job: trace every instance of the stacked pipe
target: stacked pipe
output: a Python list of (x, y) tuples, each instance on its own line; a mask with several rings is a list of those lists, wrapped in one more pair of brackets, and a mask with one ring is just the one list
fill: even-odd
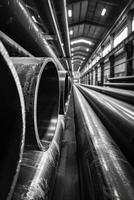
[[(1, 80), (0, 86), (1, 88), (1, 128), (3, 134), (0, 151), (1, 156), (0, 191), (0, 200), (23, 199), (29, 199), (29, 195), (34, 199), (47, 199), (53, 187), (57, 165), (60, 156), (62, 135), (63, 135), (64, 123), (64, 115), (59, 115), (59, 77), (56, 65), (52, 58), (19, 57), (9, 57), (8, 53), (1, 42), (0, 43)], [(63, 103), (67, 97), (68, 91), (68, 81), (67, 77), (62, 82), (64, 86), (62, 93), (63, 93)]]
[(12, 63), (6, 50), (1, 42), (0, 43), (0, 89), (1, 93), (0, 104), (0, 121), (1, 129), (0, 152), (0, 157), (1, 161), (0, 168), (0, 200), (4, 200), (11, 197), (17, 180), (20, 168), (20, 163), (22, 159), (24, 145), (25, 139), (25, 107), (22, 89), (21, 86), (17, 73)]
[[(88, 199), (95, 200), (104, 200), (109, 199), (113, 200), (117, 199), (126, 200), (132, 200), (134, 195), (134, 184), (133, 186), (134, 178), (134, 171), (133, 169), (114, 142), (109, 133), (93, 110), (91, 106), (88, 102), (77, 88), (74, 86), (73, 90), (74, 92), (75, 117), (76, 133), (77, 140), (78, 146), (78, 154), (80, 171), (81, 189), (81, 199), (88, 200)], [(79, 87), (79, 88), (86, 96), (89, 101), (89, 93), (85, 88)], [(93, 100), (92, 95), (90, 95), (91, 101)]]
[(134, 91), (127, 90), (123, 89), (113, 88), (108, 87), (94, 86), (84, 84), (80, 84), (83, 86), (93, 90), (98, 91), (98, 92), (103, 93), (107, 95), (111, 96), (124, 101), (131, 104), (134, 104)]
[(122, 151), (127, 158), (130, 163), (134, 166), (134, 161), (133, 163), (134, 157), (134, 147), (133, 143), (134, 139), (134, 106), (127, 103), (108, 96), (92, 90), (91, 89), (80, 86), (78, 86), (81, 91), (95, 111), (115, 141), (119, 146)]
[(134, 90), (134, 77), (133, 75), (131, 76), (126, 76), (118, 77), (108, 78), (108, 83), (104, 83), (104, 86), (107, 86), (116, 88), (120, 88), (130, 90)]
[[(52, 57), (56, 64), (58, 69), (60, 70), (64, 70), (64, 68), (60, 62), (57, 56), (53, 50), (51, 46), (45, 38), (45, 37), (42, 31), (39, 26), (35, 23), (34, 22), (31, 15), (24, 2), (22, 1), (24, 0), (4, 0), (3, 2), (4, 8), (6, 8), (14, 20), (13, 21), (16, 25), (17, 23), (20, 28), (21, 29), (17, 29), (17, 34), (15, 33), (16, 35), (19, 34), (23, 34), (18, 30), (23, 30), (23, 31), (25, 34), (24, 38), (25, 37), (27, 37), (27, 41), (28, 40), (32, 43), (32, 47), (34, 48), (30, 48), (30, 52), (34, 52), (36, 53), (32, 53), (36, 56), (41, 56)], [(28, 46), (26, 42), (26, 46), (30, 47), (30, 45)]]

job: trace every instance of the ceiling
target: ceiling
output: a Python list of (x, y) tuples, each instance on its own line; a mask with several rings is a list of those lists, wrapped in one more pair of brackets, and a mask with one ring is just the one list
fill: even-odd
[[(73, 70), (76, 71), (86, 63), (90, 56), (99, 44), (115, 21), (127, 4), (128, 0), (70, 0), (62, 1), (64, 0), (23, 0), (26, 7), (31, 14), (35, 23), (39, 26), (42, 34), (48, 42), (61, 62), (63, 62), (73, 60)], [(0, 22), (1, 30), (12, 38), (26, 49), (36, 56), (43, 56), (42, 52), (38, 49), (36, 45), (34, 40), (28, 35), (28, 31), (23, 29), (23, 20), (18, 23), (18, 19), (14, 17), (14, 13), (8, 11), (8, 2), (13, 0), (1, 0), (0, 5)], [(67, 16), (68, 21), (67, 25), (68, 27), (65, 26), (65, 22), (64, 15), (67, 10), (68, 15), (68, 10), (72, 10), (72, 17)], [(54, 18), (58, 27), (54, 27), (54, 23), (51, 14), (51, 10), (48, 8), (51, 1)], [(102, 9), (105, 8), (106, 12), (104, 16), (101, 16)], [(62, 2), (66, 2), (67, 9), (65, 11), (65, 6)]]
[[(71, 49), (73, 49), (72, 53), (72, 58), (74, 61), (74, 70), (77, 71), (79, 67), (79, 66), (83, 66), (89, 58), (90, 56), (101, 41), (122, 11), (128, 2), (128, 0), (121, 0), (123, 1), (117, 0), (67, 0), (68, 9), (73, 11), (72, 12), (72, 17), (68, 17), (69, 29), (69, 30), (73, 32), (73, 33), (70, 37), (71, 42), (77, 39), (86, 39), (86, 40), (91, 42), (91, 44), (85, 44), (84, 42), (73, 44), (71, 45)], [(105, 7), (106, 11), (106, 12), (104, 16), (101, 15), (102, 11)], [(75, 57), (78, 56), (82, 56), (85, 58), (79, 57)]]

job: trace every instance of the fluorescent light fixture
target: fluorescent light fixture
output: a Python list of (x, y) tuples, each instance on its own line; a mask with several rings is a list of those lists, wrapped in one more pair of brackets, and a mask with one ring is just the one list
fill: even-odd
[(74, 48), (71, 48), (71, 51), (74, 51)]
[(87, 53), (89, 50), (89, 48), (86, 48)]
[(70, 30), (70, 35), (73, 35), (73, 30)]
[(75, 53), (72, 53), (72, 57), (74, 54)]
[(82, 59), (85, 60), (84, 56)]
[(101, 14), (101, 16), (104, 16), (106, 13), (106, 8), (103, 8)]
[(94, 44), (90, 41), (85, 39), (77, 39), (72, 41), (71, 40), (71, 45), (79, 43), (84, 43), (90, 45)]
[(72, 17), (72, 10), (70, 8), (68, 11), (68, 17)]

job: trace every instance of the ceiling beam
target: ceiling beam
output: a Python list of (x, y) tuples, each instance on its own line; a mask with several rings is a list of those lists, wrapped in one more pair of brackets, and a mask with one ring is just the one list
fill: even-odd
[(83, 21), (69, 24), (69, 28), (71, 28), (75, 26), (78, 26), (83, 24), (96, 26), (106, 28), (110, 26), (108, 24), (104, 24), (93, 21), (89, 20), (85, 20)]

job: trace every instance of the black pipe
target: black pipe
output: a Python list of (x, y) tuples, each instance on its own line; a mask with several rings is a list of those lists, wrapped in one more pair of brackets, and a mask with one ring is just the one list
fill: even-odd
[(4, 33), (1, 31), (0, 32), (0, 39), (3, 43), (7, 50), (10, 56), (18, 56), (22, 57), (20, 56), (27, 57), (35, 57), (30, 53), (17, 43), (9, 37)]
[(134, 83), (134, 75), (130, 76), (122, 76), (118, 77), (108, 78), (108, 81), (111, 82), (116, 82), (123, 83), (121, 82), (128, 83)]
[(134, 104), (134, 91), (127, 90), (123, 89), (114, 88), (106, 87), (93, 86), (84, 84), (80, 84), (83, 86), (96, 91), (100, 92), (105, 94), (116, 98), (127, 102), (127, 103)]
[(104, 83), (104, 86), (107, 86), (116, 88), (120, 88), (130, 90), (134, 90), (134, 83)]
[[(36, 50), (38, 47), (38, 52), (40, 52), (40, 56), (52, 57), (55, 61), (59, 70), (64, 70), (64, 69), (56, 55), (51, 46), (47, 41), (42, 31), (37, 24), (35, 24), (29, 11), (26, 7), (25, 2), (24, 4), (23, 0), (5, 0), (4, 3), (4, 5), (7, 9), (12, 15), (14, 20), (12, 21), (16, 21), (16, 24), (19, 24), (25, 33), (25, 36), (23, 37), (30, 37), (31, 40), (33, 45), (36, 46)], [(17, 30), (18, 35), (19, 34), (19, 30)]]
[(90, 104), (93, 108), (107, 129), (126, 157), (130, 163), (134, 166), (134, 106), (128, 104), (124, 102), (108, 96), (84, 87), (78, 86), (80, 90), (87, 99)]
[(66, 110), (65, 104), (66, 104), (68, 96), (68, 75), (66, 71), (58, 71), (60, 84), (60, 105), (59, 114), (64, 114)]
[(1, 42), (0, 43), (0, 126), (1, 130), (0, 149), (0, 198), (1, 200), (10, 199), (11, 196), (14, 189), (20, 168), (20, 165), (22, 157), (24, 145), (25, 135), (25, 108), (23, 94), (20, 84), (18, 76), (6, 50)]
[(64, 117), (63, 115), (59, 115), (58, 120), (56, 131), (53, 139), (52, 142), (47, 151), (44, 152), (40, 151), (25, 151), (24, 153), (22, 162), (20, 172), (18, 179), (12, 199), (13, 200), (47, 200), (51, 194), (55, 181), (55, 175), (58, 163), (60, 156), (61, 148), (61, 144), (64, 128)]
[(12, 58), (13, 63), (16, 69), (20, 79), (23, 90), (25, 100), (26, 108), (26, 143), (27, 147), (32, 148), (39, 148), (45, 150), (52, 140), (53, 133), (50, 138), (50, 132), (54, 132), (57, 122), (58, 115), (59, 109), (59, 81), (58, 74), (56, 66), (54, 62), (51, 58), (47, 58), (42, 60), (34, 58), (24, 57), (26, 58)]
[(74, 85), (74, 94), (75, 116), (76, 134), (78, 145), (78, 155), (80, 168), (81, 188), (81, 199), (88, 200), (109, 200), (107, 199), (114, 200), (133, 200), (134, 192), (134, 171), (110, 136), (108, 132), (95, 113), (84, 97)]

